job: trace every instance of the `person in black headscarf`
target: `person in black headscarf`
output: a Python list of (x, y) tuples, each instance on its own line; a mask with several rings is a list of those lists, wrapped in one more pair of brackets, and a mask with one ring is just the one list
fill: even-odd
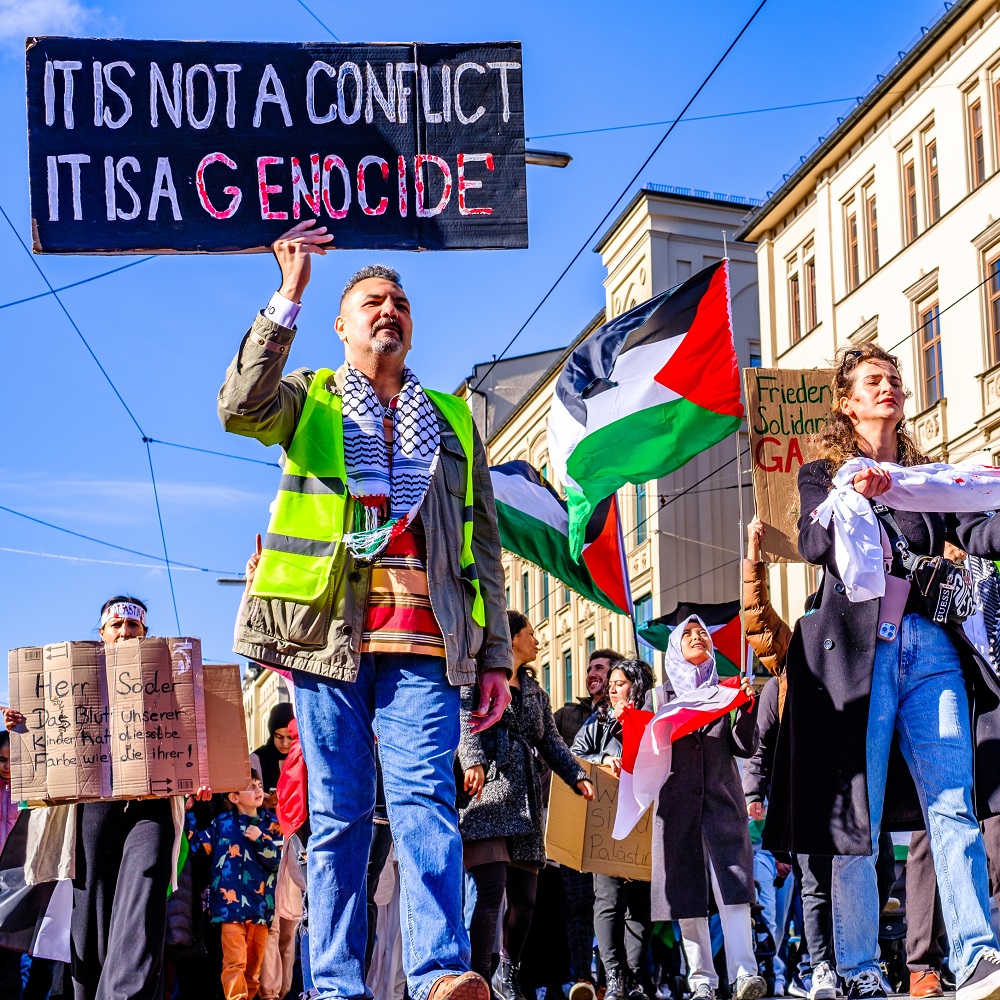
[(282, 766), (292, 745), (292, 737), (287, 727), (294, 717), (294, 706), (288, 702), (283, 702), (272, 707), (268, 720), (269, 739), (255, 751), (260, 763), (260, 770), (265, 796), (264, 806), (273, 811), (277, 803), (276, 790)]

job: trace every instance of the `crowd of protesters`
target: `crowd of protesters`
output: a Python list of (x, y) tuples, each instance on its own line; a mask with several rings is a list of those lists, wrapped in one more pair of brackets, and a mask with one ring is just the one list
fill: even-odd
[[(247, 788), (180, 798), (87, 803), (19, 811), (10, 799), (10, 737), (0, 735), (0, 840), (24, 850), (22, 883), (71, 882), (70, 961), (65, 965), (0, 949), (2, 996), (83, 1000), (285, 999), (531, 1000), (557, 991), (572, 1000), (749, 1000), (786, 993), (816, 1000), (880, 1000), (890, 989), (925, 998), (957, 986), (957, 1000), (1000, 1000), (1000, 953), (990, 911), (1000, 850), (995, 813), (1000, 812), (1000, 575), (1000, 517), (894, 511), (878, 500), (892, 485), (885, 467), (925, 462), (906, 430), (898, 359), (872, 344), (841, 352), (833, 381), (834, 407), (814, 460), (800, 474), (799, 552), (824, 572), (795, 626), (784, 623), (768, 601), (760, 522), (751, 523), (743, 572), (746, 640), (771, 678), (759, 690), (744, 676), (736, 710), (673, 740), (670, 769), (651, 808), (651, 881), (559, 868), (546, 859), (544, 827), (548, 782), (563, 782), (586, 800), (595, 797), (594, 767), (623, 773), (625, 712), (656, 712), (716, 690), (721, 683), (711, 631), (696, 614), (675, 625), (657, 677), (645, 661), (599, 648), (586, 665), (586, 693), (555, 712), (532, 667), (539, 646), (526, 615), (506, 608), (498, 532), (485, 451), (464, 402), (424, 388), (405, 362), (415, 325), (399, 274), (378, 264), (357, 271), (344, 289), (335, 328), (347, 356), (342, 368), (284, 372), (314, 255), (326, 254), (331, 234), (307, 221), (274, 243), (283, 283), (243, 339), (218, 397), (225, 429), (283, 447), (286, 459), (268, 530), (251, 560), (236, 629), (236, 652), (283, 674), (290, 699), (270, 713), (268, 741), (253, 753)], [(844, 465), (869, 458), (845, 486), (870, 504), (882, 530), (885, 598), (852, 601), (834, 529), (815, 519)], [(121, 594), (102, 606), (98, 634), (108, 644), (147, 636), (146, 604)], [(920, 566), (937, 579), (974, 579), (973, 613), (939, 621)], [(4, 710), (7, 730), (24, 732), (25, 718), (13, 707)], [(902, 878), (895, 853), (908, 844), (909, 862)]]

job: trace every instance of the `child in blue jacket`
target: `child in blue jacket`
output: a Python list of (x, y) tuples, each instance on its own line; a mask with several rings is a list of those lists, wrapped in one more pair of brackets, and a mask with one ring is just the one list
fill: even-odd
[(223, 954), (222, 984), (226, 1000), (250, 1000), (257, 991), (269, 926), (274, 913), (276, 876), (281, 852), (269, 832), (270, 822), (261, 812), (264, 795), (259, 774), (253, 770), (251, 784), (245, 791), (228, 793), (229, 809), (215, 818), (209, 827), (201, 831), (189, 830), (189, 837), (214, 858), (209, 900), (211, 922), (220, 924)]

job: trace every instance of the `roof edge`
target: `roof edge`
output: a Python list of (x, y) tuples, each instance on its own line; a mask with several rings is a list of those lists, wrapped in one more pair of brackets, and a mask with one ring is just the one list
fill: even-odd
[(897, 63), (814, 151), (805, 157), (799, 165), (751, 217), (736, 235), (736, 240), (758, 243), (762, 235), (780, 216), (779, 207), (791, 199), (795, 205), (815, 187), (814, 175), (838, 160), (853, 133), (873, 118), (877, 118), (899, 98), (891, 92), (904, 76), (912, 72), (930, 51), (946, 36), (952, 33), (960, 35), (973, 23), (983, 16), (977, 9), (979, 0), (956, 0)]

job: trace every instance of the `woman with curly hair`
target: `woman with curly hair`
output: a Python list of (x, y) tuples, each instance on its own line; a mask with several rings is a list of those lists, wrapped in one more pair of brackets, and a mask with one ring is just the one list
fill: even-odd
[(507, 897), (500, 962), (492, 981), (493, 992), (503, 1000), (525, 1000), (518, 979), (521, 954), (529, 931), (536, 896), (538, 872), (545, 862), (541, 791), (534, 758), (537, 753), (563, 781), (590, 800), (594, 795), (591, 783), (557, 731), (546, 691), (539, 685), (531, 666), (539, 647), (528, 618), (517, 612), (507, 611), (515, 665), (510, 680), (512, 700), (500, 721), (489, 730), (475, 734), (470, 731), (471, 712), (479, 700), (473, 686), (463, 689), (461, 717), (462, 731), (456, 762), (459, 786), (458, 808), (465, 866), (476, 882), (477, 898), (470, 928), (472, 970), (489, 980), (498, 915), (505, 892)]
[(851, 602), (836, 565), (832, 530), (812, 520), (811, 514), (827, 497), (839, 467), (856, 456), (906, 466), (926, 462), (906, 428), (903, 410), (906, 395), (896, 357), (873, 344), (840, 353), (833, 380), (833, 411), (820, 441), (820, 459), (803, 466), (799, 474), (800, 512), (798, 546), (803, 558), (825, 569), (813, 612), (798, 622), (787, 656), (787, 696), (777, 747), (764, 847), (801, 853), (833, 855), (834, 931), (838, 968), (848, 982), (850, 1000), (886, 996), (877, 961), (879, 907), (875, 867), (880, 830), (928, 828), (960, 1000), (994, 1000), (1000, 996), (1000, 954), (990, 922), (986, 857), (976, 817), (1000, 811), (999, 690), (991, 672), (958, 626), (933, 622), (910, 576), (915, 556), (941, 556), (947, 541), (988, 559), (1000, 555), (1000, 518), (989, 514), (914, 513), (887, 509), (876, 499), (890, 487), (890, 474), (877, 464), (854, 475), (852, 488), (871, 502), (885, 533), (886, 597)]

